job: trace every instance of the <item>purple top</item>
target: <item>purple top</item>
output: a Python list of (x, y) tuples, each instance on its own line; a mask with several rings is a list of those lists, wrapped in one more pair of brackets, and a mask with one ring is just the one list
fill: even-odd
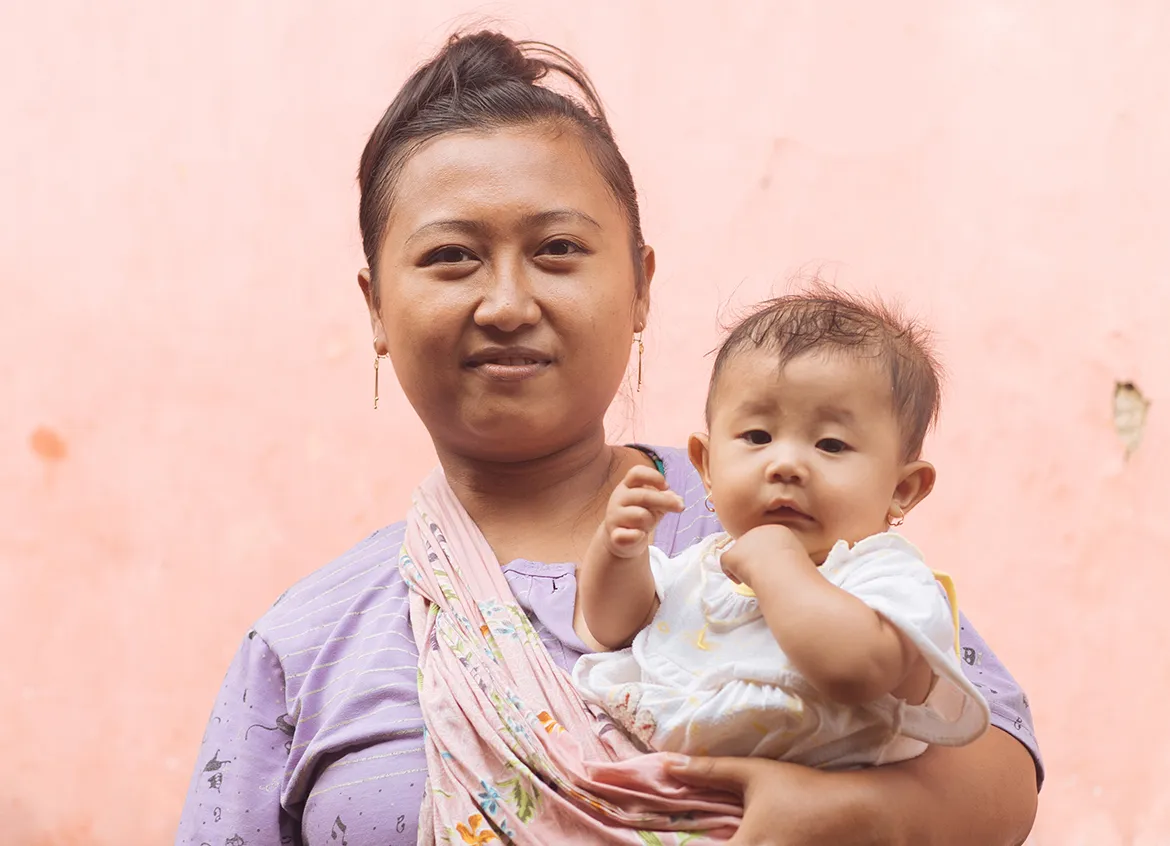
[[(218, 696), (204, 737), (175, 844), (221, 846), (341, 846), (345, 843), (414, 846), (426, 768), (417, 687), (417, 653), (408, 620), (408, 592), (396, 565), (405, 525), (398, 523), (377, 532), (332, 563), (305, 578), (279, 598), (243, 640)], [(572, 630), (576, 566), (516, 560), (503, 567), (507, 580), (557, 664), (569, 671), (586, 648)], [(1035, 757), (1039, 781), (1043, 772), (1026, 695), (964, 617), (960, 636), (965, 671), (990, 702), (992, 724), (1014, 735)], [(655, 545), (672, 555), (721, 528), (713, 515), (704, 508), (702, 483), (681, 450), (660, 450), (670, 487), (684, 496), (685, 511), (666, 515), (655, 534)]]

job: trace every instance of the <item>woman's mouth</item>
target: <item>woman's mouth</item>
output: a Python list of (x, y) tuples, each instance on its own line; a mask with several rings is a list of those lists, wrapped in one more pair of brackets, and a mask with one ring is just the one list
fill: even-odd
[(514, 382), (529, 379), (545, 371), (553, 362), (553, 358), (545, 353), (527, 348), (512, 348), (494, 347), (481, 350), (466, 358), (464, 367), (494, 381)]

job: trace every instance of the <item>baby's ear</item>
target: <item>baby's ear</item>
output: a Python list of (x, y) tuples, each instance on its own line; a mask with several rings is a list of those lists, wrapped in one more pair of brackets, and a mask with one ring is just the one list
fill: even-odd
[(710, 478), (708, 469), (709, 457), (709, 439), (707, 433), (693, 433), (688, 439), (688, 456), (693, 466), (700, 475), (706, 490), (710, 492)]
[(930, 494), (935, 484), (936, 474), (935, 468), (928, 462), (919, 460), (905, 465), (902, 469), (900, 481), (895, 490), (891, 505), (891, 512), (900, 517), (908, 513)]

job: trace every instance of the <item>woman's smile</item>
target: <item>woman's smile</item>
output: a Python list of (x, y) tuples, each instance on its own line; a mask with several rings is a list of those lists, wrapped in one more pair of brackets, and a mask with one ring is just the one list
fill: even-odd
[(544, 352), (528, 347), (513, 346), (509, 347), (495, 346), (483, 348), (465, 359), (463, 367), (491, 381), (512, 382), (523, 381), (537, 376), (547, 371), (555, 362), (554, 357)]

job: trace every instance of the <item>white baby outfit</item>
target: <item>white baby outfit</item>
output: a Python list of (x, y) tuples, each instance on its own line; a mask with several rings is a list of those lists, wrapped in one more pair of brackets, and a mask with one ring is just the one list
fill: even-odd
[(922, 754), (928, 744), (962, 745), (984, 733), (989, 723), (988, 705), (961, 670), (957, 653), (957, 611), (916, 549), (897, 534), (883, 532), (851, 546), (840, 540), (819, 570), (829, 581), (856, 596), (895, 625), (923, 654), (938, 679), (925, 703), (913, 707), (889, 694), (862, 706), (844, 706), (822, 696), (793, 668), (773, 636), (751, 592), (727, 578), (718, 561), (730, 540), (727, 535), (710, 536), (673, 559), (651, 546), (650, 559), (660, 603), (656, 616), (626, 650), (582, 656), (572, 676), (587, 701), (601, 707), (650, 749), (700, 755), (760, 756), (817, 766), (838, 768), (889, 763)]

